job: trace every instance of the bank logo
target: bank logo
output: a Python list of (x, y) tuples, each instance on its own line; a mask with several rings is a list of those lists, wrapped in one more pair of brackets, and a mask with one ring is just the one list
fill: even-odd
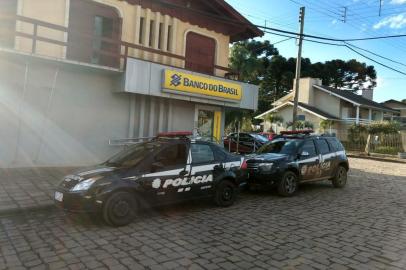
[(175, 86), (176, 87), (180, 85), (181, 83), (182, 76), (177, 74), (175, 74), (171, 76), (171, 80), (170, 84), (171, 86)]
[(152, 187), (156, 189), (160, 188), (161, 184), (161, 180), (158, 178), (154, 180), (153, 179), (152, 186)]

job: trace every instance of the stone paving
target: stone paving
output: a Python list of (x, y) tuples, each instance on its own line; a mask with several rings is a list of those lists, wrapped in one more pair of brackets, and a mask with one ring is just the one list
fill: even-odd
[(172, 269), (406, 269), (406, 167), (402, 164), (353, 159), (351, 163), (352, 169), (347, 187), (343, 189), (334, 189), (329, 182), (302, 185), (297, 195), (291, 198), (282, 198), (271, 192), (243, 193), (235, 205), (229, 208), (216, 208), (209, 202), (195, 202), (152, 210), (144, 213), (133, 223), (126, 227), (110, 228), (94, 217), (68, 215), (57, 211), (47, 211), (5, 216), (0, 217), (0, 269)]
[(49, 206), (53, 203), (52, 199), (55, 185), (57, 185), (63, 176), (74, 169), (72, 168), (19, 168), (17, 169), (0, 169), (0, 213), (21, 210), (27, 210)]

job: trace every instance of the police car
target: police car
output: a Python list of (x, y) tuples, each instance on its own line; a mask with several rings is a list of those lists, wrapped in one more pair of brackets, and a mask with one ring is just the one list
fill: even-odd
[(168, 204), (197, 198), (212, 197), (217, 205), (226, 207), (232, 205), (236, 198), (240, 184), (244, 184), (244, 178), (240, 169), (242, 162), (242, 157), (227, 152), (221, 147), (214, 143), (185, 136), (185, 133), (165, 133), (150, 141), (136, 144), (128, 147), (101, 165), (86, 169), (65, 177), (59, 185), (55, 193), (55, 203), (66, 210), (76, 212), (92, 212), (101, 213), (107, 223), (114, 226), (121, 226), (129, 223), (136, 217), (137, 209)]
[(311, 131), (298, 131), (294, 132), (285, 132), (277, 138), (266, 144), (262, 147), (254, 154), (245, 157), (242, 167), (248, 174), (248, 187), (277, 187), (278, 193), (283, 196), (291, 196), (297, 191), (299, 183), (325, 180), (330, 179), (334, 187), (341, 188), (345, 186), (347, 181), (347, 173), (349, 169), (349, 165), (344, 148), (337, 138), (330, 136), (311, 135)]

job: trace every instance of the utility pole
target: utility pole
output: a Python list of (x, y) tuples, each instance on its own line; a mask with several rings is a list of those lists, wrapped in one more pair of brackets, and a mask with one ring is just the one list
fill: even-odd
[(296, 130), (297, 115), (298, 107), (299, 91), (299, 87), (301, 72), (301, 63), (303, 36), (304, 27), (305, 7), (301, 7), (300, 10), (300, 16), (299, 20), (300, 24), (300, 33), (298, 47), (298, 53), (296, 63), (295, 87), (294, 92), (294, 99), (293, 116), (292, 121), (293, 119), (293, 125), (292, 130)]
[(380, 1), (379, 5), (380, 3), (379, 8), (379, 16), (381, 16), (382, 6), (382, 0), (380, 0)]

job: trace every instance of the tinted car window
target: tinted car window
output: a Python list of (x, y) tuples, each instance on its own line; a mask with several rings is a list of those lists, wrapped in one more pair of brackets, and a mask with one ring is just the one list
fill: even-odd
[(268, 143), (264, 145), (259, 149), (258, 149), (257, 153), (261, 154), (265, 153), (269, 153), (290, 154), (294, 154), (297, 150), (298, 145), (300, 144), (300, 140), (275, 140), (273, 141)]
[(169, 146), (160, 152), (154, 157), (155, 161), (160, 162), (164, 167), (169, 168), (184, 166), (185, 166), (187, 161), (186, 146), (185, 144), (177, 144)]
[(162, 146), (162, 144), (158, 142), (151, 142), (147, 143), (137, 144), (127, 148), (117, 154), (108, 160), (105, 164), (109, 166), (124, 167), (131, 167), (139, 164), (143, 160), (151, 154), (159, 150)]
[(223, 161), (227, 159), (227, 152), (226, 152), (222, 149), (218, 147), (212, 146), (212, 149), (214, 153), (215, 160), (218, 161)]
[(308, 140), (306, 141), (305, 141), (302, 147), (301, 152), (305, 152), (309, 153), (309, 157), (316, 156), (316, 150), (313, 140)]
[(206, 163), (213, 162), (214, 160), (214, 155), (212, 150), (210, 146), (205, 144), (193, 144), (191, 145), (192, 161), (194, 164), (199, 163)]
[(267, 137), (263, 135), (257, 134), (252, 134), (252, 135), (254, 138), (262, 143), (265, 143), (269, 141)]
[(329, 146), (326, 140), (324, 139), (318, 139), (315, 141), (318, 149), (321, 155), (322, 154), (326, 154), (330, 152)]
[(333, 152), (334, 151), (339, 151), (343, 150), (343, 146), (341, 144), (337, 139), (333, 138), (328, 138), (327, 140), (330, 145), (330, 146)]

